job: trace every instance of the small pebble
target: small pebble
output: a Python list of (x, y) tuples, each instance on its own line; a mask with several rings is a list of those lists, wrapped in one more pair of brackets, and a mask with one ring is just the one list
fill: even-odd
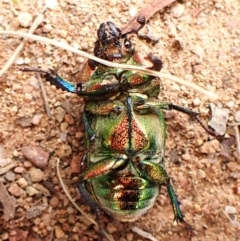
[(218, 140), (214, 139), (214, 140), (207, 142), (204, 143), (200, 149), (201, 153), (210, 154), (215, 154), (215, 153), (220, 151), (220, 144)]
[(18, 20), (19, 24), (23, 27), (29, 27), (32, 23), (33, 18), (32, 15), (28, 14), (30, 13), (25, 13), (23, 12), (18, 15)]
[(29, 196), (32, 196), (37, 194), (40, 192), (38, 190), (31, 186), (27, 186), (26, 191)]
[(64, 144), (64, 146), (63, 144), (59, 150), (57, 150), (57, 154), (60, 158), (65, 157), (71, 155), (72, 151), (71, 146), (70, 146), (66, 144)]
[(61, 37), (65, 39), (67, 37), (68, 33), (66, 30), (60, 29), (59, 28), (58, 32)]
[(17, 197), (21, 196), (23, 192), (22, 188), (21, 188), (15, 183), (11, 183), (8, 189), (8, 190), (12, 195)]
[(56, 226), (54, 227), (55, 231), (55, 235), (57, 239), (58, 238), (59, 239), (64, 237), (65, 235), (65, 234), (62, 229), (58, 226)]
[(225, 134), (227, 126), (227, 122), (229, 117), (229, 109), (220, 107), (217, 106), (212, 103), (210, 103), (210, 106), (212, 114), (211, 120), (208, 123), (208, 125), (212, 127), (218, 134), (223, 135)]
[(55, 110), (54, 115), (58, 122), (62, 122), (66, 113), (64, 109), (61, 107), (57, 107)]
[(108, 2), (111, 7), (115, 6), (117, 4), (117, 0), (109, 0)]
[(127, 233), (126, 235), (127, 241), (132, 241), (133, 239), (133, 233)]
[(199, 106), (201, 103), (201, 101), (198, 97), (194, 99), (193, 102), (194, 106)]
[(239, 163), (232, 161), (231, 161), (227, 163), (227, 167), (231, 170), (230, 171), (234, 172), (238, 170), (240, 170), (240, 166)]
[(74, 124), (74, 120), (72, 116), (70, 114), (66, 114), (64, 118), (66, 122), (70, 125)]
[(33, 116), (32, 120), (32, 124), (37, 125), (39, 124), (43, 116), (42, 114), (37, 114)]
[(11, 172), (13, 171), (8, 171), (5, 176), (5, 177), (8, 181), (13, 182), (14, 181), (16, 177), (15, 173)]
[(25, 146), (21, 148), (22, 153), (24, 157), (28, 159), (32, 164), (40, 168), (45, 168), (48, 163), (49, 157), (50, 156), (49, 152), (44, 151), (41, 147), (31, 146)]
[(53, 28), (51, 24), (47, 24), (43, 26), (42, 30), (45, 34), (46, 33), (50, 32)]
[(226, 103), (227, 107), (232, 108), (236, 105), (235, 104), (234, 101), (229, 101)]
[(16, 167), (14, 170), (14, 172), (20, 174), (24, 172), (25, 172), (25, 171), (24, 167)]
[(171, 9), (171, 13), (172, 12), (174, 18), (178, 18), (182, 16), (184, 12), (185, 8), (185, 6), (183, 4), (177, 3), (176, 4), (175, 3)]
[(234, 114), (234, 117), (237, 122), (240, 122), (240, 110), (238, 111)]
[(38, 182), (42, 181), (45, 177), (44, 173), (39, 169), (37, 168), (32, 167), (34, 168), (31, 168), (29, 172), (30, 178), (32, 182)]
[(61, 122), (60, 128), (61, 132), (66, 133), (67, 131), (68, 126), (69, 126), (67, 122), (63, 122), (62, 124)]
[(9, 238), (9, 236), (7, 232), (5, 232), (1, 234), (0, 238), (3, 240), (8, 240)]
[(10, 113), (12, 116), (16, 114), (18, 111), (18, 107), (16, 106), (14, 106), (9, 109)]
[(201, 170), (198, 170), (197, 174), (197, 178), (202, 179), (206, 178), (206, 174), (203, 170), (199, 169)]
[(113, 223), (108, 223), (107, 228), (108, 233), (112, 234), (112, 233), (117, 231), (117, 227), (112, 224)]
[(192, 160), (191, 159), (191, 155), (190, 157), (189, 153), (186, 153), (182, 155), (182, 159), (186, 161)]
[(59, 204), (59, 199), (56, 197), (52, 197), (49, 202), (50, 206), (54, 208), (56, 208)]
[(28, 183), (25, 178), (21, 177), (23, 178), (20, 178), (17, 182), (18, 185), (23, 188), (27, 186), (28, 184)]
[(237, 212), (236, 208), (233, 206), (226, 206), (225, 208), (225, 212), (229, 214), (236, 214)]
[(129, 14), (132, 18), (133, 17), (137, 14), (137, 8), (132, 6), (131, 8), (130, 6)]
[(194, 49), (191, 49), (192, 52), (197, 55), (200, 59), (204, 58), (206, 54), (204, 48), (203, 47), (199, 45), (196, 45), (192, 48)]
[(36, 77), (32, 76), (29, 81), (29, 84), (35, 88), (35, 89), (39, 89), (40, 87), (38, 79)]
[(23, 65), (24, 63), (24, 59), (22, 57), (18, 57), (15, 61), (14, 63), (17, 65)]

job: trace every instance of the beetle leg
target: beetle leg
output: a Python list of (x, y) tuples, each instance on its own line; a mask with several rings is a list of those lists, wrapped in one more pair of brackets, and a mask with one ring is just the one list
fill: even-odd
[(98, 178), (102, 175), (105, 175), (112, 171), (114, 171), (113, 170), (125, 165), (126, 161), (123, 157), (120, 157), (110, 156), (89, 165), (82, 173), (81, 173), (79, 178), (79, 182), (90, 181), (94, 179), (94, 178)]
[(88, 140), (93, 141), (95, 139), (96, 135), (92, 128), (89, 120), (88, 119), (87, 113), (84, 111), (83, 114), (83, 121), (86, 133), (87, 133), (88, 139)]
[(181, 211), (179, 206), (179, 202), (176, 195), (174, 190), (170, 182), (170, 179), (167, 173), (163, 167), (159, 164), (154, 163), (149, 161), (140, 161), (137, 165), (137, 169), (139, 172), (141, 176), (152, 182), (157, 183), (157, 184), (166, 186), (171, 202), (174, 214), (174, 221), (183, 223), (184, 221), (185, 223), (184, 216)]
[[(163, 103), (159, 101), (157, 102), (151, 101), (149, 101), (145, 103), (144, 106), (149, 106), (149, 108), (153, 108), (159, 110), (175, 110), (181, 112), (190, 116), (194, 118), (201, 126), (207, 133), (217, 138), (222, 138), (223, 136), (210, 129), (201, 121), (199, 117), (199, 113), (193, 111), (189, 109), (176, 105), (175, 105), (171, 103)], [(141, 109), (142, 107), (140, 106), (137, 108)]]
[(41, 69), (28, 68), (24, 68), (20, 70), (26, 72), (34, 72), (43, 73), (46, 80), (51, 83), (51, 84), (56, 86), (56, 87), (65, 91), (72, 92), (70, 93), (75, 93), (75, 85), (74, 85), (71, 83), (66, 81), (59, 76), (54, 70), (50, 69), (48, 71)]

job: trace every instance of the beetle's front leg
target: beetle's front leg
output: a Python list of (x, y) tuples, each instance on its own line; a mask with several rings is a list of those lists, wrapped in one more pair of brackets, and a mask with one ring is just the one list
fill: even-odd
[(181, 211), (179, 206), (179, 202), (176, 195), (174, 190), (170, 182), (170, 179), (167, 173), (163, 167), (159, 164), (147, 161), (140, 161), (137, 165), (137, 169), (142, 177), (144, 177), (148, 180), (157, 184), (166, 186), (171, 202), (174, 214), (174, 219), (177, 223), (180, 222), (182, 223), (186, 221), (184, 221), (184, 216)]

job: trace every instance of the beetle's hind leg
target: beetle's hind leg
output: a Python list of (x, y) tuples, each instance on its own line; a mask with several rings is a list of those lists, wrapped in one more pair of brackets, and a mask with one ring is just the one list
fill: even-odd
[(75, 85), (74, 85), (71, 83), (66, 81), (59, 76), (54, 70), (50, 69), (49, 70), (49, 71), (44, 70), (39, 68), (22, 68), (21, 71), (26, 72), (36, 72), (44, 74), (45, 79), (53, 85), (54, 85), (58, 88), (64, 90), (62, 91), (67, 91), (73, 93), (75, 93)]

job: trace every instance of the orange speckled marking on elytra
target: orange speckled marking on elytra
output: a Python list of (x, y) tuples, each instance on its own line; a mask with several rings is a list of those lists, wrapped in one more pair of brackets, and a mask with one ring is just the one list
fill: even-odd
[(131, 75), (130, 81), (129, 81), (131, 85), (137, 85), (142, 83), (146, 81), (142, 78), (143, 77), (137, 74), (136, 74), (132, 76)]
[[(129, 116), (125, 115), (121, 122), (116, 127), (112, 135), (111, 136), (111, 143), (110, 148), (119, 152), (120, 153), (126, 153), (130, 146), (128, 133), (129, 129), (129, 122), (128, 117)], [(132, 146), (131, 148), (135, 151), (139, 151), (146, 147), (148, 144), (148, 140), (146, 137), (146, 135), (142, 130), (133, 115), (133, 118), (131, 124), (131, 128), (132, 130), (131, 134)]]

